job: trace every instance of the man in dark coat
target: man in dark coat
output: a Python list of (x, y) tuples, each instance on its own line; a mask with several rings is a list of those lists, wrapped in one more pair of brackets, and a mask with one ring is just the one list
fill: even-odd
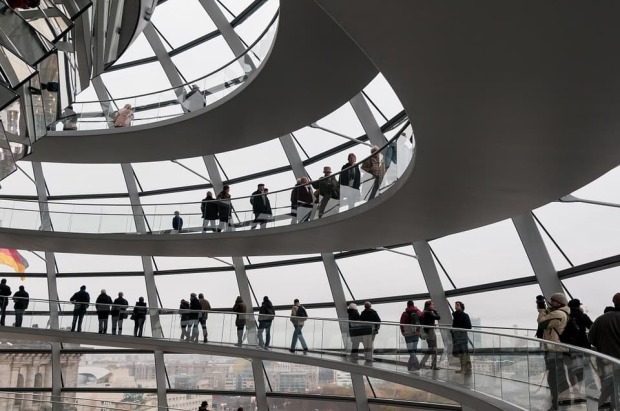
[(99, 330), (99, 334), (107, 334), (108, 322), (110, 314), (111, 308), (110, 306), (113, 302), (110, 296), (107, 294), (105, 289), (102, 289), (100, 294), (96, 300), (96, 308), (98, 319)]
[(86, 286), (82, 285), (80, 288), (80, 291), (76, 292), (69, 300), (74, 304), (73, 317), (71, 331), (76, 331), (76, 322), (77, 324), (77, 332), (81, 332), (83, 319), (90, 302), (90, 298), (89, 294), (86, 290)]
[(201, 205), (201, 210), (203, 221), (203, 232), (205, 232), (209, 229), (211, 231), (216, 232), (216, 221), (219, 218), (218, 213), (218, 205), (213, 196), (212, 192), (208, 190), (206, 197), (202, 200)]
[[(455, 371), (458, 373), (462, 373), (469, 376), (472, 372), (472, 368), (468, 345), (469, 340), (467, 331), (460, 331), (452, 330), (453, 354), (456, 357), (460, 358), (460, 369)], [(452, 327), (454, 328), (471, 329), (472, 327), (469, 315), (464, 312), (465, 308), (464, 304), (458, 300), (455, 304), (455, 310), (453, 313), (453, 320)]]
[(348, 209), (352, 209), (355, 205), (356, 201), (359, 201), (360, 193), (359, 191), (361, 182), (361, 174), (358, 166), (356, 164), (356, 158), (355, 154), (351, 153), (348, 156), (348, 162), (342, 166), (340, 176), (339, 174), (340, 193), (341, 199), (348, 207)]
[(28, 308), (29, 304), (29, 294), (25, 290), (24, 286), (20, 285), (18, 290), (13, 296), (14, 305), (15, 313), (15, 327), (21, 327), (22, 325), (24, 312)]
[[(598, 352), (620, 359), (620, 293), (616, 293), (613, 297), (614, 308), (596, 319), (593, 324), (588, 335), (589, 340)], [(620, 381), (620, 371), (618, 371), (618, 367), (608, 361), (599, 360), (598, 365), (599, 374), (601, 381), (601, 394), (599, 398), (599, 409), (620, 409), (620, 404), (614, 393), (614, 382)]]
[(111, 310), (112, 322), (112, 334), (115, 335), (117, 334), (117, 328), (118, 330), (118, 335), (122, 335), (122, 328), (123, 320), (127, 318), (126, 309), (127, 311), (128, 302), (124, 297), (123, 291), (118, 293), (118, 298), (115, 299), (113, 303), (114, 305)]
[(232, 208), (230, 192), (230, 188), (228, 185), (224, 185), (221, 193), (217, 195), (218, 205), (218, 214), (220, 222), (217, 232), (223, 231), (227, 231), (231, 225), (232, 221)]
[(187, 332), (191, 342), (198, 342), (199, 332), (199, 319), (202, 314), (202, 306), (195, 293), (191, 293), (190, 298), (190, 309), (188, 327)]
[(292, 223), (304, 222), (308, 220), (313, 207), (314, 200), (312, 187), (308, 178), (306, 177), (302, 177), (297, 185), (293, 189), (291, 193), (291, 204), (293, 209), (296, 210), (296, 214), (293, 219)]
[(272, 211), (269, 199), (267, 195), (268, 190), (265, 188), (264, 184), (258, 184), (257, 191), (253, 192), (250, 198), (250, 202), (252, 206), (254, 215), (255, 216), (250, 229), (255, 229), (260, 223), (260, 228), (266, 228), (266, 224)]
[(422, 320), (422, 324), (426, 326), (423, 331), (425, 335), (428, 348), (420, 363), (420, 367), (424, 368), (427, 360), (431, 357), (431, 364), (430, 368), (433, 370), (438, 370), (437, 363), (437, 336), (434, 328), (435, 322), (441, 319), (439, 314), (436, 309), (432, 300), (428, 300), (425, 302)]
[(12, 295), (10, 287), (7, 284), (7, 280), (3, 278), (0, 282), (0, 326), (5, 326), (6, 309), (8, 305), (10, 296)]
[(373, 362), (373, 351), (374, 341), (375, 337), (379, 330), (381, 320), (378, 314), (375, 310), (371, 308), (371, 302), (367, 301), (364, 303), (365, 309), (361, 312), (360, 316), (360, 320), (374, 323), (369, 328), (370, 334), (364, 334), (362, 337), (365, 353), (365, 358), (366, 362)]
[[(319, 206), (319, 218), (322, 218), (325, 212), (327, 205), (331, 199), (338, 200), (340, 197), (340, 187), (335, 177), (331, 176), (331, 167), (325, 166), (323, 170), (324, 177), (312, 183), (312, 186), (319, 191), (318, 192), (321, 198)], [(328, 214), (332, 209), (328, 209)]]

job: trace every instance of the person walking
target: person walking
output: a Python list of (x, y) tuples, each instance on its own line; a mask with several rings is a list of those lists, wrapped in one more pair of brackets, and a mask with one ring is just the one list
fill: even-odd
[(218, 220), (218, 205), (213, 196), (213, 192), (208, 191), (205, 198), (201, 201), (201, 210), (203, 221), (203, 232), (209, 230), (215, 233), (216, 229), (216, 220)]
[[(313, 187), (318, 190), (319, 195), (321, 198), (319, 205), (319, 218), (322, 218), (326, 212), (325, 210), (330, 200), (339, 200), (340, 196), (340, 187), (335, 177), (331, 175), (332, 171), (330, 166), (325, 166), (323, 170), (324, 177), (312, 183)], [(331, 208), (327, 210), (328, 215), (332, 210)]]
[(349, 210), (353, 208), (358, 200), (359, 202), (360, 196), (361, 174), (358, 166), (355, 164), (357, 160), (354, 153), (349, 153), (347, 159), (347, 163), (342, 166), (340, 175), (339, 176), (340, 192), (341, 200), (347, 205)]
[[(560, 343), (560, 336), (564, 331), (568, 321), (570, 310), (567, 306), (568, 300), (564, 294), (559, 292), (551, 295), (548, 308), (546, 305), (544, 296), (537, 296), (536, 300), (538, 315), (537, 319), (538, 325), (538, 329), (542, 331), (542, 339), (548, 341)], [(569, 390), (569, 384), (566, 377), (566, 372), (564, 360), (564, 356), (568, 352), (568, 348), (551, 344), (544, 344), (545, 352), (545, 365), (548, 372), (548, 383), (551, 394), (552, 409), (558, 409), (559, 405), (559, 394)]]
[[(573, 299), (568, 302), (569, 314), (568, 322), (572, 322), (577, 327), (574, 327), (575, 337), (572, 344), (582, 348), (588, 349), (592, 348), (587, 336), (587, 332), (591, 327), (593, 323), (589, 316), (583, 311), (583, 307), (579, 299)], [(582, 391), (582, 384), (584, 380), (584, 367), (589, 367), (589, 360), (585, 359), (583, 353), (571, 350), (570, 355), (565, 357), (570, 384), (577, 395), (581, 395)]]
[(172, 233), (181, 233), (183, 226), (183, 219), (180, 215), (179, 211), (174, 211), (174, 216), (172, 220)]
[(191, 342), (198, 342), (199, 332), (199, 319), (202, 314), (202, 307), (195, 293), (191, 293), (190, 298), (190, 307), (188, 329), (187, 333)]
[(373, 185), (369, 194), (366, 200), (371, 200), (377, 195), (385, 174), (385, 167), (380, 155), (378, 146), (373, 146), (371, 149), (372, 156), (363, 162), (361, 169), (373, 177)]
[(24, 286), (20, 285), (18, 291), (14, 293), (13, 298), (15, 314), (15, 327), (21, 327), (22, 325), (24, 312), (28, 308), (29, 304), (29, 294), (25, 290)]
[(292, 208), (295, 212), (292, 224), (295, 224), (299, 222), (304, 222), (308, 220), (313, 208), (314, 199), (311, 185), (310, 184), (310, 180), (306, 177), (302, 177), (297, 185), (293, 189), (291, 193), (291, 200)]
[(359, 347), (362, 342), (362, 336), (366, 327), (363, 323), (360, 322), (360, 316), (357, 305), (354, 303), (350, 303), (347, 308), (347, 312), (349, 323), (349, 335), (351, 343), (351, 349), (349, 355), (351, 361), (356, 362), (359, 357)]
[(199, 318), (199, 322), (201, 326), (203, 335), (203, 342), (206, 343), (208, 342), (208, 335), (206, 323), (207, 321), (209, 312), (211, 308), (209, 301), (205, 299), (201, 292), (198, 296), (198, 300), (200, 304), (201, 308), (201, 314)]
[(77, 130), (77, 124), (78, 118), (76, 113), (73, 109), (73, 105), (69, 105), (63, 111), (61, 115), (61, 122), (63, 125), (63, 131), (73, 131)]
[(218, 202), (218, 214), (220, 222), (217, 232), (227, 231), (231, 228), (232, 218), (232, 208), (230, 192), (230, 188), (228, 185), (224, 185), (222, 191), (218, 194), (217, 198)]
[(98, 319), (98, 334), (107, 334), (108, 324), (111, 308), (110, 306), (113, 302), (110, 296), (107, 294), (105, 289), (102, 289), (100, 294), (96, 300), (96, 308)]
[(81, 332), (83, 319), (89, 305), (90, 301), (90, 295), (86, 290), (86, 286), (82, 285), (79, 291), (74, 294), (69, 300), (74, 304), (73, 317), (71, 329), (72, 332), (76, 331), (76, 323), (77, 325), (77, 332)]
[(427, 346), (427, 350), (420, 363), (420, 367), (424, 368), (428, 359), (431, 358), (430, 370), (439, 370), (437, 363), (437, 335), (434, 327), (437, 321), (442, 319), (436, 309), (432, 300), (427, 300), (424, 305), (422, 324), (426, 327), (423, 327), (423, 331), (426, 338)]
[(373, 361), (374, 342), (375, 338), (378, 333), (380, 328), (380, 324), (381, 320), (377, 312), (373, 309), (370, 301), (366, 301), (364, 305), (364, 309), (360, 315), (360, 320), (373, 323), (370, 327), (370, 334), (364, 334), (362, 337), (365, 353), (365, 360), (368, 364)]
[(10, 288), (7, 284), (7, 280), (3, 278), (0, 282), (0, 326), (5, 326), (6, 310), (9, 303), (9, 299), (12, 293)]
[[(460, 359), (460, 369), (455, 371), (457, 373), (462, 373), (465, 375), (472, 375), (472, 366), (468, 346), (469, 340), (467, 331), (451, 330), (453, 346), (453, 355)], [(455, 304), (455, 310), (453, 313), (453, 317), (452, 328), (471, 329), (472, 327), (469, 315), (465, 311), (465, 307), (463, 303), (458, 300)]]
[(190, 309), (190, 304), (186, 299), (182, 299), (179, 306), (180, 314), (180, 320), (181, 334), (180, 341), (189, 341), (190, 337), (190, 333), (188, 328), (190, 315), (189, 311)]
[[(620, 292), (614, 295), (612, 299), (614, 306), (605, 313), (596, 319), (591, 327), (588, 335), (589, 341), (595, 348), (598, 352), (620, 359)], [(598, 360), (598, 371), (601, 382), (601, 394), (599, 397), (599, 409), (620, 410), (620, 400), (614, 392), (614, 382), (620, 381), (620, 370), (608, 361)]]
[[(269, 348), (271, 337), (270, 331), (275, 312), (274, 306), (267, 296), (264, 296), (259, 312), (258, 321), (258, 330), (257, 334), (258, 338), (258, 345), (266, 350)], [(265, 333), (265, 338), (263, 341), (263, 330)]]
[(139, 300), (135, 304), (133, 311), (132, 317), (134, 320), (134, 336), (138, 337), (142, 337), (143, 333), (143, 329), (146, 318), (147, 309), (147, 305), (145, 301), (144, 302), (144, 297), (139, 297)]
[(267, 221), (266, 217), (272, 213), (271, 206), (269, 200), (267, 196), (267, 190), (265, 189), (265, 185), (261, 183), (257, 185), (257, 190), (253, 192), (250, 198), (250, 203), (251, 203), (254, 216), (255, 217), (251, 225), (251, 229), (255, 229), (258, 225), (261, 228), (266, 228)]
[(123, 108), (118, 111), (114, 119), (114, 127), (127, 127), (131, 126), (131, 123), (134, 117), (131, 104), (126, 104)]
[(126, 309), (127, 311), (128, 301), (122, 296), (124, 296), (123, 292), (119, 292), (117, 298), (113, 302), (113, 306), (111, 311), (112, 323), (112, 334), (115, 335), (118, 333), (118, 335), (122, 335), (122, 328), (123, 320), (127, 318)]
[(294, 299), (294, 303), (291, 310), (290, 321), (292, 322), (294, 329), (292, 336), (291, 347), (289, 351), (294, 353), (296, 349), (297, 343), (299, 341), (302, 347), (304, 354), (307, 354), (308, 348), (304, 337), (302, 331), (304, 324), (308, 317), (305, 307), (300, 304), (299, 299)]
[(237, 332), (237, 342), (236, 346), (241, 347), (244, 339), (244, 330), (246, 325), (247, 319), (247, 306), (243, 300), (241, 296), (238, 296), (232, 309), (233, 312), (237, 313), (235, 321), (235, 324)]
[(409, 300), (405, 309), (400, 318), (400, 329), (405, 341), (408, 353), (409, 353), (408, 368), (409, 371), (417, 371), (421, 369), (420, 364), (417, 358), (417, 347), (422, 330), (421, 328), (422, 320), (424, 314), (415, 306), (413, 301)]

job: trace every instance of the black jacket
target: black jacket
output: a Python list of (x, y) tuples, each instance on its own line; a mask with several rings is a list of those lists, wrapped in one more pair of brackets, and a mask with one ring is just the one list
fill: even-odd
[(218, 204), (218, 213), (220, 221), (228, 222), (232, 215), (231, 196), (226, 194), (223, 192), (218, 195), (217, 199), (219, 200), (217, 204)]
[(110, 296), (106, 294), (101, 294), (97, 297), (96, 302), (96, 311), (99, 313), (105, 313), (109, 314), (110, 310), (110, 306), (113, 302)]
[(73, 295), (69, 300), (74, 303), (74, 311), (82, 312), (86, 311), (89, 305), (90, 300), (90, 296), (88, 292), (84, 290), (84, 291), (80, 290)]
[(5, 307), (7, 306), (9, 302), (9, 297), (12, 295), (11, 290), (9, 286), (5, 284), (0, 284), (0, 307)]
[(272, 321), (274, 317), (273, 317), (275, 314), (275, 310), (271, 301), (267, 300), (269, 301), (263, 301), (260, 308), (259, 313), (258, 320), (261, 321)]
[(113, 317), (120, 317), (122, 313), (123, 315), (123, 319), (126, 318), (125, 312), (127, 308), (119, 307), (117, 306), (128, 306), (128, 301), (122, 297), (118, 297), (113, 301), (114, 307), (112, 307), (111, 313)]
[[(435, 325), (435, 321), (442, 319), (441, 318), (437, 311), (429, 309), (425, 309), (423, 312), (423, 316), (421, 320), (421, 324), (428, 326), (433, 326)], [(427, 328), (423, 328), (426, 333), (430, 333), (432, 329)]]
[[(471, 329), (472, 327), (469, 315), (463, 311), (453, 311), (453, 320), (452, 327), (455, 328)], [(468, 333), (465, 331), (456, 331), (452, 330), (452, 336), (454, 344), (467, 344), (468, 340)]]
[(196, 320), (201, 316), (202, 306), (197, 298), (191, 298), (189, 303), (190, 307), (189, 308), (193, 311), (189, 313), (189, 317), (188, 319), (192, 320)]
[(134, 307), (133, 314), (134, 320), (145, 319), (146, 317), (147, 310), (147, 306), (146, 302), (136, 302)]
[[(360, 189), (361, 175), (358, 165), (352, 166), (348, 163), (347, 163), (342, 166), (341, 170), (343, 170), (339, 176), (339, 181), (340, 185), (344, 186), (348, 186), (355, 189)], [(354, 183), (351, 186), (349, 183), (352, 178)]]
[(577, 339), (577, 346), (584, 348), (590, 349), (591, 345), (589, 341), (586, 333), (586, 329), (589, 330), (593, 323), (587, 314), (583, 313), (580, 309), (576, 308), (571, 308), (570, 313), (570, 317), (575, 318), (576, 322), (579, 327), (579, 333)]
[(255, 191), (250, 198), (250, 200), (253, 209), (253, 213), (258, 214), (267, 214), (271, 215), (272, 211), (269, 198), (268, 198), (267, 194), (263, 195), (259, 191)]
[[(368, 309), (364, 309), (360, 315), (360, 320), (363, 321), (379, 323), (381, 322), (381, 320), (378, 314), (374, 309), (370, 308)], [(377, 334), (379, 330), (380, 326), (380, 324), (372, 324), (372, 334)]]
[(206, 220), (218, 220), (218, 205), (215, 199), (206, 197), (202, 201), (201, 206), (202, 218)]
[(29, 294), (24, 290), (19, 290), (13, 295), (14, 307), (14, 309), (22, 309), (24, 310), (28, 308), (29, 302)]

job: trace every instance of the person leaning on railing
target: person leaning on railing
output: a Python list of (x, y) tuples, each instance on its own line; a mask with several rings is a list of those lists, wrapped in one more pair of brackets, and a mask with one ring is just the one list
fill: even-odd
[(330, 175), (332, 174), (331, 167), (325, 166), (323, 170), (324, 177), (311, 183), (313, 187), (318, 190), (318, 193), (321, 198), (320, 201), (318, 213), (320, 218), (324, 215), (326, 206), (331, 199), (338, 200), (340, 197), (340, 187), (335, 177)]
[(371, 154), (374, 154), (362, 163), (362, 170), (369, 174), (373, 176), (374, 179), (372, 188), (370, 194), (367, 199), (369, 200), (373, 199), (376, 195), (379, 189), (384, 177), (385, 173), (385, 167), (380, 155), (378, 146), (373, 146), (371, 149)]
[(14, 293), (13, 298), (15, 314), (15, 327), (21, 327), (22, 325), (24, 312), (28, 308), (29, 304), (29, 295), (24, 286), (20, 285), (18, 291)]
[(146, 319), (147, 308), (147, 304), (144, 300), (144, 297), (139, 297), (139, 300), (135, 304), (131, 318), (134, 320), (134, 336), (138, 337), (142, 337), (144, 324)]

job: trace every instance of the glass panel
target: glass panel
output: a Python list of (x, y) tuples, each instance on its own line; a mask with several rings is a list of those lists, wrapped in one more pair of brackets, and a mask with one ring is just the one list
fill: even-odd
[(256, 402), (254, 396), (236, 396), (213, 394), (198, 394), (184, 393), (180, 394), (167, 394), (167, 398), (168, 406), (173, 409), (191, 410), (198, 409), (203, 400), (209, 403), (209, 409), (221, 411), (226, 410), (237, 410), (240, 406), (245, 410), (252, 410), (256, 409)]
[(609, 307), (613, 307), (612, 297), (617, 290), (613, 288), (609, 289), (600, 287), (604, 284), (615, 284), (618, 280), (618, 276), (620, 273), (620, 267), (616, 267), (603, 270), (572, 278), (562, 280), (563, 285), (570, 293), (570, 297), (579, 299), (583, 305), (582, 308), (593, 320), (602, 315), (605, 309)]
[(445, 404), (456, 404), (455, 402), (428, 392), (421, 390), (387, 381), (380, 380), (373, 377), (369, 378), (377, 398), (381, 398), (401, 400), (406, 400), (420, 402), (425, 402)]
[[(463, 287), (497, 281), (534, 275), (532, 269), (514, 226), (509, 219), (504, 221), (483, 227), (434, 240), (429, 243), (433, 249), (457, 287)], [(447, 288), (452, 288), (449, 284)]]
[(369, 85), (364, 88), (364, 90), (369, 97), (389, 119), (399, 113), (403, 109), (402, 104), (389, 84), (382, 74), (378, 74)]
[(254, 391), (254, 384), (251, 361), (244, 359), (230, 357), (199, 355), (166, 354), (165, 359), (167, 374), (173, 389), (190, 390), (216, 390), (249, 391)]
[[(166, 39), (170, 43), (176, 48), (217, 29), (215, 25), (197, 0), (169, 0), (157, 6), (157, 11), (153, 15), (152, 20), (154, 24)], [(179, 21), (183, 21), (183, 28), (179, 29)]]
[(598, 205), (575, 203), (551, 203), (533, 211), (537, 216), (569, 258), (573, 264), (577, 265), (603, 258), (617, 255), (620, 248), (620, 229), (614, 224), (609, 224), (610, 221), (615, 221), (620, 215), (620, 209)]
[[(121, 168), (118, 164), (72, 164), (50, 163), (42, 163), (45, 178), (50, 195), (83, 194), (120, 193), (125, 193), (127, 189)], [(65, 177), (70, 174), (72, 177), (70, 181)]]
[(268, 397), (267, 399), (270, 409), (279, 410), (311, 410), (334, 411), (356, 411), (357, 409), (355, 402), (348, 402), (331, 400), (316, 398), (272, 398)]
[(273, 392), (283, 392), (324, 395), (332, 395), (353, 396), (353, 391), (350, 376), (348, 373), (303, 364), (287, 363), (268, 361), (264, 361), (265, 367)]

